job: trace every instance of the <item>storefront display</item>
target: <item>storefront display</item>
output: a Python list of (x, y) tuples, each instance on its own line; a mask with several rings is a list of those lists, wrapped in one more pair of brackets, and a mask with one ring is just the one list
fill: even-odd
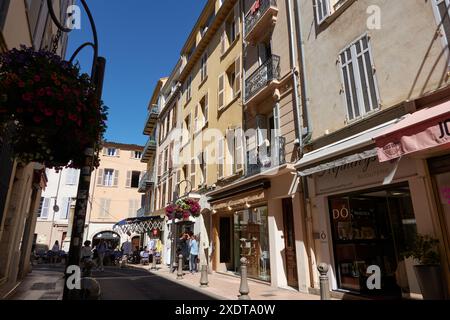
[(234, 258), (236, 267), (240, 265), (239, 260), (244, 256), (248, 262), (248, 277), (258, 279), (265, 281), (270, 281), (270, 258), (269, 251), (268, 228), (268, 211), (266, 206), (248, 209), (236, 212), (234, 216)]
[(407, 251), (407, 244), (412, 242), (417, 232), (410, 193), (407, 183), (386, 189), (379, 189), (358, 192), (341, 196), (330, 197), (329, 202), (333, 241), (338, 287), (342, 289), (365, 294), (381, 294), (368, 289), (366, 284), (368, 276), (367, 270), (369, 266), (375, 265), (380, 267), (382, 275), (382, 293), (389, 296), (399, 296), (401, 292), (396, 276), (397, 269), (399, 262), (403, 260), (402, 253)]

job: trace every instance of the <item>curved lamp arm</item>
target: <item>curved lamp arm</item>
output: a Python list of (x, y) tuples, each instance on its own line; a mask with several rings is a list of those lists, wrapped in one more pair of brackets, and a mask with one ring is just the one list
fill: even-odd
[[(71, 63), (75, 57), (84, 47), (88, 46), (92, 46), (94, 50), (94, 54), (91, 73), (91, 78), (95, 78), (96, 68), (96, 64), (98, 56), (98, 37), (95, 22), (92, 15), (90, 10), (85, 0), (79, 0), (82, 4), (82, 5), (86, 12), (90, 23), (93, 35), (93, 43), (86, 43), (80, 46), (71, 57)], [(57, 17), (54, 10), (52, 0), (47, 0), (47, 4), (50, 15), (53, 21), (59, 30), (64, 31), (62, 32), (68, 33), (72, 31), (72, 29), (64, 27), (60, 22)]]

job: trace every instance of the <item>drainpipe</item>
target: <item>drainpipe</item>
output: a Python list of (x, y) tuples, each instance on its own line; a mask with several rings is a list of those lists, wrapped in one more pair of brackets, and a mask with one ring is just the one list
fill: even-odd
[(303, 124), (302, 113), (300, 109), (299, 97), (298, 82), (297, 74), (298, 74), (297, 66), (296, 61), (296, 54), (294, 36), (294, 27), (292, 17), (292, 7), (291, 0), (286, 0), (287, 6), (288, 23), (289, 31), (290, 55), (290, 62), (293, 74), (294, 88), (294, 120), (296, 135), (296, 143), (300, 149), (300, 153), (302, 153), (303, 143), (303, 138), (302, 140), (303, 132)]

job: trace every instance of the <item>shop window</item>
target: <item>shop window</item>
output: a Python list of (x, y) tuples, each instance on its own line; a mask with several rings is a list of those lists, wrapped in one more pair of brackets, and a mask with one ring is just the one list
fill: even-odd
[(270, 281), (270, 256), (268, 232), (268, 210), (266, 206), (237, 211), (234, 216), (234, 261), (235, 266), (240, 266), (239, 260), (243, 257), (247, 258), (248, 262), (248, 277), (265, 281)]
[[(338, 288), (368, 295), (381, 295), (396, 297), (401, 297), (401, 290), (397, 283), (396, 275), (401, 262), (404, 258), (403, 253), (409, 250), (408, 244), (412, 244), (417, 234), (416, 222), (412, 205), (411, 196), (407, 185), (402, 185), (388, 189), (365, 191), (343, 196), (330, 198), (329, 202)], [(373, 265), (380, 267), (382, 275), (382, 289), (373, 291), (368, 289), (366, 284), (368, 276), (367, 271), (368, 267)]]

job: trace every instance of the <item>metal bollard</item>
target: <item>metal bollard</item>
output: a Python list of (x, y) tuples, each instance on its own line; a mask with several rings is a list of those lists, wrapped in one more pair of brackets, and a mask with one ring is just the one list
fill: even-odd
[(152, 263), (151, 270), (157, 270), (156, 259), (155, 255), (153, 253), (152, 258)]
[(178, 264), (177, 279), (179, 280), (183, 279), (183, 255), (181, 254), (177, 257), (179, 258), (178, 260)]
[(320, 292), (321, 300), (330, 300), (329, 282), (328, 275), (329, 266), (325, 263), (320, 263), (317, 268), (320, 274)]
[(208, 272), (207, 267), (206, 265), (202, 265), (201, 270), (200, 286), (203, 287), (208, 287)]
[(239, 300), (251, 300), (249, 294), (249, 290), (247, 276), (247, 259), (244, 257), (240, 259), (241, 265), (241, 278), (240, 287), (239, 289), (240, 295), (238, 296)]

